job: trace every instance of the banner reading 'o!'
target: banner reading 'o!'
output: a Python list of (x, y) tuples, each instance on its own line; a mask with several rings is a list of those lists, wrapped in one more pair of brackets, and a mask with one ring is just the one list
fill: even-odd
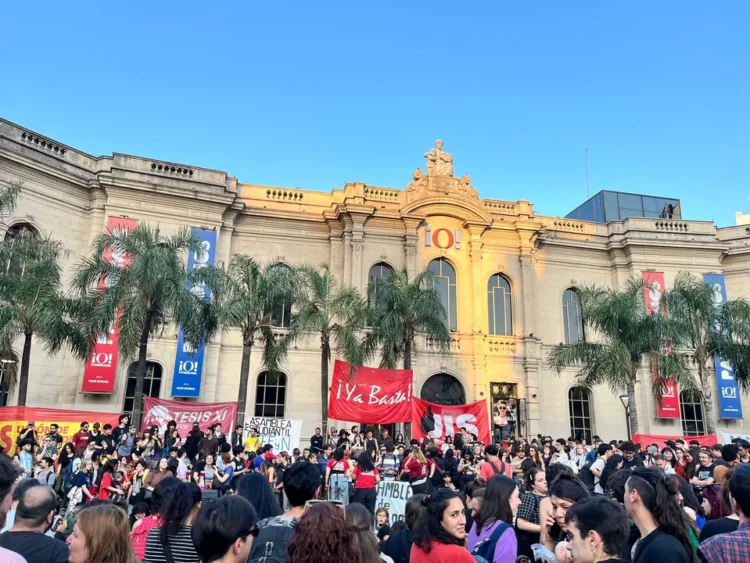
[(335, 363), (329, 405), (329, 418), (344, 421), (356, 421), (360, 423), (383, 424), (406, 422), (411, 421), (412, 378), (414, 373), (410, 370), (391, 370), (361, 367), (355, 371), (354, 376), (350, 378), (351, 368), (348, 363), (337, 360)]
[(162, 400), (144, 396), (144, 406), (140, 432), (155, 425), (163, 432), (170, 420), (175, 420), (177, 424), (177, 430), (182, 437), (186, 437), (191, 430), (193, 423), (198, 423), (201, 430), (205, 431), (208, 427), (218, 423), (222, 424), (222, 432), (228, 435), (233, 431), (237, 415), (237, 402), (217, 403), (204, 403), (181, 401)]
[(463, 427), (470, 433), (477, 435), (478, 440), (486, 444), (490, 444), (490, 428), (486, 400), (482, 400), (474, 403), (459, 405), (440, 405), (427, 402), (413, 396), (412, 421), (412, 438), (421, 439), (431, 432), (433, 436), (443, 440), (448, 435), (453, 436)]

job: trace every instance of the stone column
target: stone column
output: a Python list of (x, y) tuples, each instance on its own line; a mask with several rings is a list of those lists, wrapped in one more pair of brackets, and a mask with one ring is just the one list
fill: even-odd
[(540, 426), (540, 414), (538, 396), (540, 367), (542, 360), (541, 341), (534, 335), (535, 327), (533, 309), (536, 302), (536, 258), (531, 249), (522, 249), (522, 253), (519, 258), (521, 266), (521, 278), (520, 299), (516, 297), (516, 302), (522, 305), (522, 321), (520, 335), (524, 342), (524, 378), (527, 409), (527, 422), (526, 431), (529, 435), (532, 429), (537, 433)]
[(406, 232), (404, 242), (405, 262), (407, 270), (411, 276), (415, 276), (420, 269), (417, 264), (417, 253), (418, 239), (417, 228), (424, 218), (418, 217), (403, 217)]
[(486, 371), (486, 359), (484, 347), (484, 332), (486, 328), (482, 312), (486, 311), (487, 289), (482, 265), (483, 251), (482, 235), (487, 225), (464, 225), (469, 232), (469, 242), (468, 249), (470, 258), (472, 279), (471, 278), (472, 295), (471, 299), (472, 317), (471, 333), (473, 354), (472, 362), (474, 383), (474, 396), (471, 400), (475, 401), (484, 396), (489, 396), (489, 383)]

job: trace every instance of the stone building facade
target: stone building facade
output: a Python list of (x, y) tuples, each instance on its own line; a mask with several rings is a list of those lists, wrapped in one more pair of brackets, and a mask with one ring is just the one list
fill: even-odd
[[(437, 272), (446, 300), (453, 337), (449, 355), (442, 355), (424, 338), (419, 339), (414, 364), (414, 392), (430, 400), (503, 400), (510, 409), (510, 430), (516, 434), (566, 436), (572, 431), (611, 437), (625, 437), (625, 411), (617, 396), (604, 387), (584, 392), (575, 387), (574, 369), (559, 375), (546, 368), (545, 357), (553, 346), (578, 336), (573, 290), (584, 283), (615, 287), (628, 278), (649, 270), (663, 272), (668, 288), (678, 271), (724, 273), (729, 298), (750, 297), (750, 227), (717, 228), (712, 222), (636, 218), (601, 224), (537, 215), (531, 202), (481, 199), (468, 177), (453, 177), (452, 162), (428, 162), (427, 174), (417, 169), (404, 190), (351, 182), (329, 193), (244, 183), (224, 172), (115, 153), (111, 156), (94, 157), (6, 121), (0, 120), (0, 183), (20, 182), (23, 186), (18, 208), (1, 229), (26, 225), (64, 244), (63, 266), (66, 282), (110, 217), (127, 217), (172, 231), (185, 226), (217, 230), (217, 261), (228, 262), (235, 253), (249, 254), (264, 262), (292, 265), (327, 263), (338, 278), (367, 294), (369, 281), (389, 268), (419, 271), (430, 266)], [(248, 413), (275, 399), (286, 417), (303, 419), (303, 436), (320, 424), (319, 385), (319, 343), (311, 338), (291, 351), (280, 382), (265, 378), (258, 353), (253, 356), (248, 394)], [(35, 342), (30, 369), (29, 405), (111, 411), (126, 409), (132, 389), (128, 380), (129, 361), (121, 361), (113, 395), (81, 394), (83, 364), (64, 352), (51, 357)], [(241, 357), (240, 334), (229, 331), (221, 333), (208, 346), (200, 401), (236, 401)], [(150, 378), (145, 391), (162, 398), (169, 398), (177, 341), (175, 328), (149, 343)], [(682, 421), (657, 419), (646, 367), (636, 389), (642, 433), (683, 434)], [(740, 433), (744, 421), (717, 421), (717, 429)], [(745, 412), (750, 412), (750, 401), (743, 399)]]

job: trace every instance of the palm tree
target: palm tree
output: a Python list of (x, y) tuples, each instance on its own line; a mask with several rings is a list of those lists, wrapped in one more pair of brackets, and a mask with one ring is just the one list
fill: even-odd
[(746, 389), (750, 383), (750, 304), (743, 300), (732, 300), (722, 304), (721, 299), (716, 299), (715, 289), (709, 284), (687, 272), (680, 272), (677, 276), (672, 290), (663, 295), (675, 335), (675, 347), (689, 351), (697, 368), (707, 434), (715, 434), (715, 425), (712, 414), (713, 406), (710, 377), (716, 354), (732, 364), (738, 382)]
[(0, 245), (0, 264), (3, 270), (0, 280), (0, 342), (9, 343), (23, 335), (24, 340), (19, 379), (18, 406), (26, 406), (32, 340), (35, 336), (43, 342), (49, 354), (56, 352), (65, 344), (69, 344), (76, 357), (85, 358), (88, 350), (88, 342), (82, 332), (76, 332), (73, 317), (77, 303), (64, 297), (62, 292), (61, 271), (58, 258), (62, 246), (59, 242), (28, 234), (11, 238)]
[(222, 266), (210, 266), (195, 271), (193, 278), (197, 281), (206, 283), (212, 293), (212, 300), (206, 311), (212, 318), (204, 325), (210, 328), (210, 332), (217, 328), (236, 328), (241, 330), (243, 349), (240, 371), (237, 424), (244, 424), (251, 355), (254, 346), (262, 346), (264, 353), (263, 360), (266, 370), (272, 372), (277, 369), (278, 358), (271, 311), (291, 303), (295, 277), (290, 269), (277, 264), (261, 265), (248, 255), (235, 255), (226, 271)]
[(323, 436), (327, 435), (328, 413), (328, 374), (333, 342), (344, 360), (354, 367), (362, 366), (364, 359), (364, 347), (358, 337), (358, 331), (364, 327), (367, 315), (366, 303), (354, 287), (340, 284), (327, 265), (323, 265), (318, 269), (308, 265), (297, 269), (300, 286), (295, 298), (296, 310), (292, 316), (290, 331), (283, 343), (284, 350), (293, 342), (305, 335), (315, 335), (320, 337), (321, 361), (321, 399)]
[(373, 282), (370, 293), (373, 299), (370, 304), (371, 310), (371, 330), (366, 340), (368, 354), (373, 353), (378, 346), (382, 348), (381, 368), (396, 369), (399, 360), (403, 360), (403, 369), (411, 370), (416, 335), (423, 332), (443, 353), (448, 351), (450, 343), (450, 333), (447, 327), (447, 314), (439, 294), (434, 287), (432, 271), (426, 270), (414, 276), (410, 275), (406, 268), (392, 273), (390, 277)]
[(16, 183), (12, 183), (0, 189), (0, 218), (14, 210), (16, 206), (18, 196), (20, 193), (21, 185)]
[[(185, 229), (170, 236), (162, 236), (159, 227), (153, 228), (140, 223), (133, 230), (117, 229), (99, 235), (93, 243), (91, 256), (82, 261), (74, 277), (74, 285), (85, 299), (95, 302), (91, 327), (94, 336), (106, 331), (116, 320), (119, 325), (119, 352), (125, 358), (138, 357), (134, 398), (133, 423), (137, 428), (141, 419), (143, 400), (143, 387), (149, 338), (157, 334), (169, 321), (174, 320), (182, 326), (187, 341), (196, 348), (200, 345), (205, 335), (200, 326), (200, 312), (203, 306), (202, 301), (188, 291), (186, 270), (182, 253), (203, 251), (200, 239)], [(130, 266), (106, 257), (114, 254), (130, 257)]]
[(599, 337), (593, 342), (584, 341), (568, 345), (560, 344), (548, 355), (548, 365), (559, 373), (566, 367), (575, 366), (579, 368), (577, 376), (579, 383), (587, 388), (602, 383), (607, 384), (615, 394), (625, 388), (629, 398), (629, 420), (632, 433), (638, 433), (639, 429), (634, 385), (638, 382), (638, 372), (647, 358), (657, 367), (657, 374), (652, 387), (655, 399), (660, 403), (664, 385), (669, 378), (664, 374), (668, 374), (683, 388), (694, 388), (684, 356), (671, 352), (669, 325), (666, 316), (659, 311), (649, 314), (645, 310), (644, 283), (636, 279), (629, 279), (620, 290), (593, 286), (579, 289), (583, 323)]

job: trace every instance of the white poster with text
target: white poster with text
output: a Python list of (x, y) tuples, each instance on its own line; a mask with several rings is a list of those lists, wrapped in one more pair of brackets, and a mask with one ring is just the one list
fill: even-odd
[(251, 428), (255, 428), (260, 439), (261, 445), (270, 444), (274, 447), (273, 451), (277, 454), (282, 451), (286, 451), (291, 455), (294, 448), (300, 448), (300, 442), (302, 426), (302, 421), (282, 418), (260, 417), (251, 417), (249, 416), (245, 418), (243, 433), (243, 438), (247, 438), (250, 434)]

